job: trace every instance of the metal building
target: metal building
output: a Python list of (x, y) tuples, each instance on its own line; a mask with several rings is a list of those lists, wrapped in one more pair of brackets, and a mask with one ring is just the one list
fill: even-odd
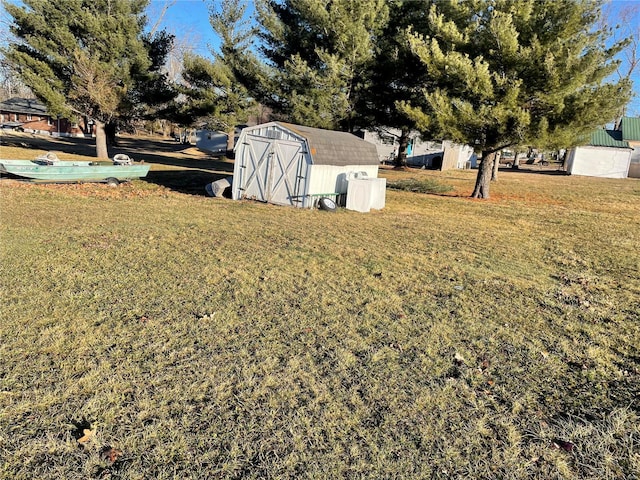
[(568, 152), (565, 162), (565, 168), (568, 174), (609, 178), (627, 178), (629, 171), (631, 155), (633, 151), (628, 142), (622, 139), (622, 132), (614, 130), (608, 130), (598, 129), (592, 133), (590, 144), (573, 148)]

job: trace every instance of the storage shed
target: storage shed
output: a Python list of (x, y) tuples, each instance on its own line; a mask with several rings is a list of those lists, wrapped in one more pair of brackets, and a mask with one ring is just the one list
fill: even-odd
[(443, 145), (444, 151), (441, 168), (442, 171), (454, 169), (464, 169), (477, 168), (477, 157), (472, 147), (468, 145), (458, 144), (448, 141), (443, 141)]
[(565, 168), (568, 174), (609, 178), (627, 178), (629, 170), (631, 155), (633, 151), (627, 141), (622, 140), (622, 132), (615, 130), (607, 130), (599, 129), (592, 133), (589, 145), (576, 147), (568, 152), (565, 164)]
[(315, 206), (321, 197), (330, 197), (335, 201), (344, 200), (350, 179), (370, 179), (372, 185), (368, 200), (372, 208), (384, 207), (384, 189), (377, 188), (377, 179), (379, 164), (376, 146), (349, 133), (326, 130), (279, 122), (271, 122), (242, 129), (235, 148), (235, 160), (232, 190), (232, 199), (252, 199), (275, 204), (309, 208)]
[(628, 176), (632, 178), (640, 178), (640, 117), (622, 117), (619, 128), (622, 133), (622, 140), (628, 143), (629, 147), (633, 150), (631, 154), (630, 164)]

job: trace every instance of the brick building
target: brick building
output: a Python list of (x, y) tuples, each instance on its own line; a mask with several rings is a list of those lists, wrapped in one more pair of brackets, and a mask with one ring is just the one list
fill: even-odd
[(91, 122), (80, 118), (77, 122), (68, 119), (50, 115), (47, 111), (46, 106), (37, 100), (15, 97), (0, 103), (0, 128), (8, 128), (21, 130), (26, 132), (42, 134), (48, 134), (54, 136), (73, 136), (78, 137), (93, 135), (93, 126)]

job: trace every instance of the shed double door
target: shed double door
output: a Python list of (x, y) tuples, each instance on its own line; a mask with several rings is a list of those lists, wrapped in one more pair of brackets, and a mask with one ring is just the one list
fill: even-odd
[(271, 139), (254, 135), (247, 135), (241, 158), (235, 160), (241, 162), (241, 197), (282, 205), (304, 206), (304, 197), (308, 171), (307, 156), (304, 150), (304, 143), (293, 141), (277, 139)]

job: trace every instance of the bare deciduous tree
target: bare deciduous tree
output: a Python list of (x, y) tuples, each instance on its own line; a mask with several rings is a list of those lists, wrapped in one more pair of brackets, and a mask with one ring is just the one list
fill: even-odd
[[(640, 63), (640, 3), (632, 2), (620, 2), (622, 6), (612, 3), (608, 4), (604, 10), (602, 22), (612, 27), (615, 22), (615, 25), (613, 37), (617, 42), (625, 39), (629, 42), (627, 46), (619, 55), (621, 62), (616, 71), (619, 80), (626, 79), (632, 82), (637, 88), (640, 87), (640, 71), (638, 67)], [(629, 104), (624, 106), (617, 121), (619, 122), (622, 117), (628, 115), (640, 115), (640, 97), (636, 94)]]

